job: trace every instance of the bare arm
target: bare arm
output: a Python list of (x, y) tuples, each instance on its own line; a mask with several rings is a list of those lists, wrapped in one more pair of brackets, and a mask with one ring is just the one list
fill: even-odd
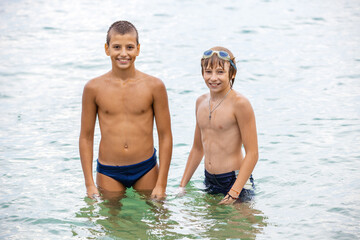
[[(185, 187), (190, 180), (201, 161), (204, 155), (203, 147), (201, 137), (201, 131), (197, 123), (196, 124), (193, 145), (188, 158), (187, 162), (182, 179), (180, 185), (180, 187)], [(196, 103), (196, 114), (199, 105), (201, 101), (201, 98), (199, 98)]]
[[(232, 197), (237, 197), (243, 188), (245, 184), (249, 178), (258, 160), (258, 147), (256, 125), (254, 112), (250, 104), (247, 99), (238, 99), (236, 103), (236, 111), (235, 113), (237, 120), (238, 125), (240, 130), (245, 151), (245, 157), (242, 162), (239, 172), (238, 176), (229, 193)], [(224, 198), (220, 203), (227, 204)], [(231, 199), (227, 199), (230, 204), (233, 200)]]
[(168, 173), (170, 165), (172, 154), (172, 139), (171, 124), (169, 108), (168, 103), (168, 99), (165, 86), (161, 81), (155, 88), (154, 95), (154, 111), (156, 124), (158, 133), (159, 143), (159, 173), (157, 181), (154, 190), (153, 188), (152, 196), (156, 198), (161, 198), (165, 196), (165, 194), (167, 183)]
[(87, 195), (92, 198), (94, 194), (98, 195), (99, 194), (94, 182), (92, 171), (93, 171), (92, 164), (93, 166), (93, 151), (94, 133), (96, 118), (97, 108), (95, 102), (95, 96), (94, 89), (91, 88), (88, 83), (84, 88), (82, 100), (81, 130), (80, 132), (79, 143), (80, 157), (87, 191)]
[(197, 123), (196, 125), (193, 145), (188, 158), (187, 162), (182, 179), (180, 185), (180, 187), (185, 187), (190, 180), (200, 163), (202, 159), (204, 154), (201, 139), (201, 133)]

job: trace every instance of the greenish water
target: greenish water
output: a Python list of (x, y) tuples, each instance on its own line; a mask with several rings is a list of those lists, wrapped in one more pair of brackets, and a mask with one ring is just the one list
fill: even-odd
[[(177, 198), (169, 197), (167, 201), (163, 202), (155, 202), (130, 190), (123, 199), (115, 201), (104, 201), (100, 203), (95, 203), (90, 200), (86, 201), (88, 205), (79, 212), (76, 217), (79, 219), (85, 219), (89, 222), (87, 226), (78, 226), (73, 228), (73, 232), (75, 236), (84, 237), (94, 234), (98, 239), (109, 237), (128, 239), (190, 239), (217, 238), (222, 239), (228, 237), (230, 232), (235, 236), (245, 239), (252, 239), (261, 231), (260, 229), (266, 226), (265, 220), (262, 212), (251, 207), (251, 203), (241, 204), (234, 206), (221, 206), (216, 204), (221, 200), (221, 196), (215, 198), (200, 192), (195, 193), (190, 193), (192, 199), (186, 198)], [(176, 206), (185, 206), (179, 208)]]
[[(359, 223), (360, 209), (360, 107), (360, 4), (357, 0), (341, 1), (229, 1), (143, 1), (19, 1), (0, 1), (0, 239), (358, 239), (360, 235)], [(96, 202), (85, 198), (85, 188), (78, 151), (82, 88), (88, 80), (109, 70), (110, 62), (103, 49), (107, 29), (111, 23), (120, 19), (128, 19), (136, 25), (140, 34), (141, 52), (136, 63), (136, 68), (163, 79), (168, 91), (174, 141), (173, 157), (169, 175), (166, 201), (156, 202), (130, 189), (121, 200)], [(234, 88), (249, 98), (255, 111), (258, 131), (260, 158), (253, 174), (256, 187), (255, 201), (234, 206), (218, 206), (221, 196), (210, 196), (203, 192), (203, 164), (196, 171), (184, 197), (177, 198), (176, 193), (192, 143), (195, 124), (194, 110), (196, 98), (207, 91), (200, 74), (200, 59), (202, 52), (215, 45), (224, 45), (233, 51), (239, 68)], [(95, 141), (95, 157), (100, 137), (97, 127)]]

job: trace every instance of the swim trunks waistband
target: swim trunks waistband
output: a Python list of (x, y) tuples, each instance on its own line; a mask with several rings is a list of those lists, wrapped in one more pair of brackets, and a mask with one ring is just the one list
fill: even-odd
[(98, 172), (105, 175), (110, 177), (118, 181), (128, 188), (132, 186), (143, 176), (147, 173), (154, 167), (156, 166), (157, 160), (156, 153), (156, 149), (154, 149), (154, 152), (152, 156), (148, 159), (142, 162), (137, 163), (132, 165), (119, 166), (105, 165), (100, 163), (98, 159), (97, 160), (97, 172)]
[[(231, 184), (230, 189), (237, 177), (239, 172), (239, 170), (229, 172), (225, 173), (217, 174), (212, 174), (205, 170), (205, 177), (208, 181), (208, 182), (219, 186), (220, 187), (224, 187), (227, 189)], [(245, 184), (243, 188), (246, 189), (254, 189), (254, 183), (252, 174), (251, 173), (250, 177)]]

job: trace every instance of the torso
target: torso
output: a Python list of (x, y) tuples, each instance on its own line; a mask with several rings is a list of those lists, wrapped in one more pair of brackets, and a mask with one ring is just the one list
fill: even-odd
[(145, 160), (152, 156), (154, 150), (153, 139), (153, 129), (154, 119), (152, 86), (157, 79), (141, 72), (137, 72), (137, 77), (133, 79), (129, 79), (125, 81), (114, 80), (110, 78), (109, 73), (102, 76), (95, 81), (97, 91), (95, 100), (101, 133), (101, 139), (99, 149), (99, 161), (104, 164), (109, 165), (117, 165), (121, 166), (134, 164)]
[(209, 119), (209, 94), (206, 94), (200, 97), (196, 115), (197, 115), (197, 122), (201, 132), (202, 141), (205, 157), (205, 167), (208, 172), (215, 174), (225, 173), (239, 169), (243, 158), (241, 150), (242, 144), (241, 134), (234, 111), (234, 98), (239, 97), (237, 93), (233, 90), (215, 111), (211, 115), (211, 119)]

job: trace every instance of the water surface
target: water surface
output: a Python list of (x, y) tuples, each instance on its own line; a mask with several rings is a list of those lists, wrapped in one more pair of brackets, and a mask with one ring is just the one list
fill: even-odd
[[(16, 1), (0, 1), (0, 104), (1, 108), (0, 147), (0, 239), (225, 239), (356, 239), (360, 237), (359, 223), (360, 209), (360, 107), (360, 3), (354, 0), (344, 1), (229, 1), (144, 1)], [(105, 201), (95, 202), (85, 198), (85, 190), (78, 150), (82, 88), (88, 80), (109, 70), (110, 62), (103, 49), (107, 29), (111, 23), (121, 18), (136, 24), (140, 34), (141, 52), (135, 67), (163, 80), (168, 90), (174, 140), (174, 146), (167, 191), (168, 197), (163, 203), (155, 202), (131, 190), (118, 202)], [(256, 186), (256, 199), (252, 202), (234, 206), (218, 206), (219, 196), (209, 196), (203, 192), (203, 164), (195, 173), (184, 197), (176, 199), (175, 192), (181, 178), (192, 142), (195, 123), (194, 109), (196, 98), (207, 90), (200, 73), (200, 58), (203, 51), (215, 45), (224, 45), (233, 51), (239, 68), (234, 88), (249, 98), (255, 111), (259, 138), (260, 159), (253, 173)], [(97, 127), (95, 141), (96, 147), (101, 137)]]

